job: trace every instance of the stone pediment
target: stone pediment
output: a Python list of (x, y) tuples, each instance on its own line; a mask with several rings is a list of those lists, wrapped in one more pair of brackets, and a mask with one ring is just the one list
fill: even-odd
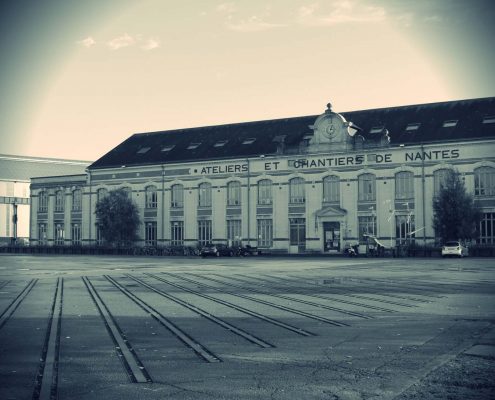
[(325, 206), (315, 212), (316, 217), (322, 218), (323, 217), (343, 217), (347, 214), (346, 210), (338, 206)]
[(333, 151), (344, 151), (351, 150), (353, 146), (353, 141), (352, 136), (354, 135), (355, 131), (351, 122), (349, 122), (340, 114), (333, 112), (330, 103), (327, 106), (327, 110), (316, 119), (314, 124), (309, 128), (313, 129), (313, 135), (309, 143), (308, 149), (310, 152)]

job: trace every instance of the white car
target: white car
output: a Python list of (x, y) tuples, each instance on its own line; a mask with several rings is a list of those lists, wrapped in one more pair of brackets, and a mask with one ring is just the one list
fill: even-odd
[(442, 257), (452, 256), (457, 257), (463, 257), (468, 255), (468, 251), (466, 247), (462, 245), (459, 241), (450, 241), (445, 243), (442, 247), (442, 249), (441, 253)]

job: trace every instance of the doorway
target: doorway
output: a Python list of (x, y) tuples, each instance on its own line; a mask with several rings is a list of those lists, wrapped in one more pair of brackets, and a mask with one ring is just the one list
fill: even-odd
[(323, 222), (324, 242), (324, 252), (340, 252), (340, 222)]

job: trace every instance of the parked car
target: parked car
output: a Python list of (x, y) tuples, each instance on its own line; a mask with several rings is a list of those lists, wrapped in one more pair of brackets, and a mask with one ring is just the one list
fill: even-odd
[(203, 246), (200, 251), (200, 255), (201, 257), (214, 256), (218, 257), (223, 256), (229, 256), (231, 257), (235, 255), (235, 249), (232, 248), (224, 244), (210, 244)]
[(255, 247), (249, 246), (251, 245), (245, 245), (247, 246), (242, 246), (237, 249), (237, 255), (242, 256), (240, 257), (246, 256), (250, 256), (260, 254), (260, 251)]
[(468, 255), (468, 251), (467, 247), (463, 246), (459, 241), (447, 241), (442, 247), (441, 253), (442, 257), (463, 257)]

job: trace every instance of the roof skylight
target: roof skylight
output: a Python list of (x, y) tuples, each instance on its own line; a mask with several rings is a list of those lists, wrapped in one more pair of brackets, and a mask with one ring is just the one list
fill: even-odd
[(376, 126), (371, 128), (369, 133), (373, 134), (374, 133), (379, 133), (383, 131), (384, 130), (384, 126)]
[(214, 144), (214, 147), (222, 147), (229, 141), (227, 140), (221, 140)]
[(459, 120), (447, 120), (443, 123), (442, 127), (446, 128), (449, 127), (455, 127), (457, 125), (458, 121)]
[(488, 124), (495, 123), (495, 115), (491, 115), (493, 116), (486, 116), (483, 118), (483, 122), (481, 123), (485, 124)]
[(254, 143), (256, 140), (256, 138), (247, 138), (241, 143), (244, 145), (246, 145)]
[(141, 147), (137, 152), (137, 154), (144, 154), (148, 152), (151, 148), (152, 147)]
[(165, 145), (167, 146), (162, 146), (161, 151), (162, 152), (167, 152), (172, 150), (175, 146), (176, 145)]
[(186, 148), (189, 150), (195, 149), (199, 147), (202, 144), (200, 143), (190, 143), (188, 147)]
[(411, 131), (418, 130), (421, 124), (422, 123), (411, 123), (407, 125), (406, 130), (407, 131)]

